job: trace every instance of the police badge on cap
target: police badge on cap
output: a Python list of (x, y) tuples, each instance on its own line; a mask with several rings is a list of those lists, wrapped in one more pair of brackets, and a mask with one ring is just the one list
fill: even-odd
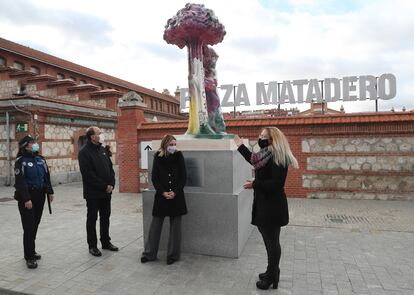
[(19, 142), (19, 148), (22, 148), (28, 145), (29, 143), (34, 142), (35, 142), (35, 139), (30, 135), (26, 135), (26, 136), (22, 138)]

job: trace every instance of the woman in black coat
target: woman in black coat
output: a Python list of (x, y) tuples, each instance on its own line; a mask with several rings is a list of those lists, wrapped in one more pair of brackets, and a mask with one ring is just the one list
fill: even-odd
[(254, 198), (252, 210), (252, 224), (257, 226), (264, 240), (268, 258), (268, 264), (266, 272), (259, 274), (260, 279), (255, 285), (260, 289), (268, 289), (273, 283), (273, 288), (277, 288), (280, 275), (279, 263), (281, 255), (281, 248), (279, 239), (281, 227), (287, 225), (289, 221), (288, 205), (284, 187), (289, 164), (298, 169), (298, 164), (290, 149), (287, 139), (279, 129), (275, 127), (267, 127), (262, 130), (258, 142), (261, 151), (253, 154), (246, 146), (242, 144), (242, 140), (236, 135), (235, 141), (242, 156), (254, 167), (255, 173), (255, 179), (246, 181), (244, 188), (254, 190)]
[(156, 191), (154, 201), (152, 214), (153, 218), (150, 227), (149, 234), (141, 260), (142, 264), (156, 259), (163, 222), (166, 216), (170, 216), (170, 229), (167, 254), (167, 264), (171, 264), (180, 259), (181, 245), (181, 216), (187, 214), (187, 209), (184, 194), (184, 188), (186, 181), (186, 169), (183, 154), (176, 150), (176, 139), (171, 135), (166, 135), (162, 138), (160, 149), (155, 153), (153, 162), (152, 175), (152, 182)]

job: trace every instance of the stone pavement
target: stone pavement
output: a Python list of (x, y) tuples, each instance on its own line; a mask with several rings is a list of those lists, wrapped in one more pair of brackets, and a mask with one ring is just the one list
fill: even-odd
[(85, 203), (81, 196), (81, 183), (56, 186), (56, 199), (53, 205), (53, 215), (49, 215), (46, 206), (37, 241), (37, 251), (42, 254), (38, 269), (30, 270), (25, 267), (22, 246), (22, 231), (16, 201), (7, 199), (12, 195), (12, 188), (0, 187), (0, 294), (12, 294), (1, 289), (33, 294), (192, 294), (296, 294), (300, 295), (323, 294), (399, 294), (414, 295), (414, 202), (386, 201), (289, 199), (291, 222), (281, 233), (282, 248), (281, 277), (278, 290), (258, 291), (255, 286), (256, 274), (264, 270), (266, 262), (266, 254), (260, 235), (254, 230), (240, 258), (234, 259), (188, 254), (183, 254), (180, 262), (166, 266), (164, 252), (159, 253), (160, 260), (152, 263), (140, 264), (139, 259), (143, 247), (141, 194), (114, 194), (111, 223), (112, 242), (121, 248), (116, 254), (105, 250), (100, 258), (92, 257), (87, 250), (85, 227), (86, 211)]

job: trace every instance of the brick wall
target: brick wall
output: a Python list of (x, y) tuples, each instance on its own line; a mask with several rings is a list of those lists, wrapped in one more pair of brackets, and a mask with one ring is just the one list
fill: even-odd
[(118, 132), (117, 139), (118, 161), (120, 169), (119, 170), (119, 188), (121, 192), (136, 192), (140, 191), (139, 180), (139, 169), (138, 165), (139, 161), (139, 148), (140, 142), (137, 130), (137, 126), (145, 121), (143, 108), (133, 106), (129, 106), (127, 107), (122, 107), (118, 121)]
[[(310, 117), (230, 119), (226, 121), (228, 133), (238, 134), (242, 137), (248, 138), (253, 146), (262, 128), (266, 126), (276, 126), (283, 131), (288, 138), (293, 152), (299, 161), (300, 169), (290, 169), (286, 185), (286, 193), (291, 197), (324, 198), (397, 199), (405, 199), (412, 200), (414, 191), (414, 151), (414, 113), (410, 112), (393, 113), (385, 112), (383, 113), (345, 114)], [(137, 141), (159, 139), (166, 133), (177, 134), (184, 134), (188, 122), (178, 121), (143, 123), (136, 129)], [(141, 171), (141, 179), (146, 179), (143, 175), (146, 171)], [(139, 156), (135, 161), (137, 167), (139, 161)], [(145, 187), (146, 183), (142, 183), (140, 187)]]

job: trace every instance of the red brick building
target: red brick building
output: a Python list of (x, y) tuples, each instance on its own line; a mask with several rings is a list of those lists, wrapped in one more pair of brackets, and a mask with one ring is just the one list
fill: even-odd
[(106, 144), (110, 145), (114, 153), (113, 160), (117, 165), (122, 159), (122, 155), (117, 151), (119, 102), (126, 100), (139, 100), (143, 114), (142, 121), (161, 121), (169, 119), (179, 120), (185, 118), (179, 114), (179, 102), (175, 97), (146, 88), (56, 57), (4, 39), (0, 38), (0, 183), (9, 183), (12, 178), (12, 170), (13, 160), (17, 152), (17, 141), (29, 132), (36, 135), (41, 143), (41, 153), (46, 156), (51, 167), (52, 174), (55, 182), (67, 182), (79, 180), (77, 157), (78, 150), (85, 142), (85, 129), (91, 125), (97, 125), (103, 130), (106, 136)]
[[(147, 171), (140, 166), (140, 146), (142, 142), (161, 138), (165, 133), (184, 134), (188, 122), (179, 113), (179, 103), (176, 98), (110, 76), (0, 38), (0, 180), (6, 182), (11, 173), (9, 169), (17, 150), (17, 141), (28, 132), (37, 134), (41, 142), (42, 153), (49, 159), (55, 181), (64, 182), (78, 180), (77, 151), (84, 142), (85, 127), (92, 125), (99, 125), (106, 134), (107, 142), (115, 153), (113, 161), (119, 166), (120, 192), (138, 192), (147, 186)], [(287, 194), (291, 197), (325, 198), (390, 199), (414, 200), (414, 112), (347, 113), (328, 109), (326, 105), (314, 104), (310, 110), (292, 115), (285, 111), (276, 116), (275, 111), (263, 116), (226, 118), (227, 131), (249, 139), (252, 149), (256, 148), (256, 138), (264, 126), (277, 126), (287, 135), (293, 151), (299, 162), (300, 170), (290, 170), (286, 185)], [(6, 123), (8, 117), (9, 129)]]

